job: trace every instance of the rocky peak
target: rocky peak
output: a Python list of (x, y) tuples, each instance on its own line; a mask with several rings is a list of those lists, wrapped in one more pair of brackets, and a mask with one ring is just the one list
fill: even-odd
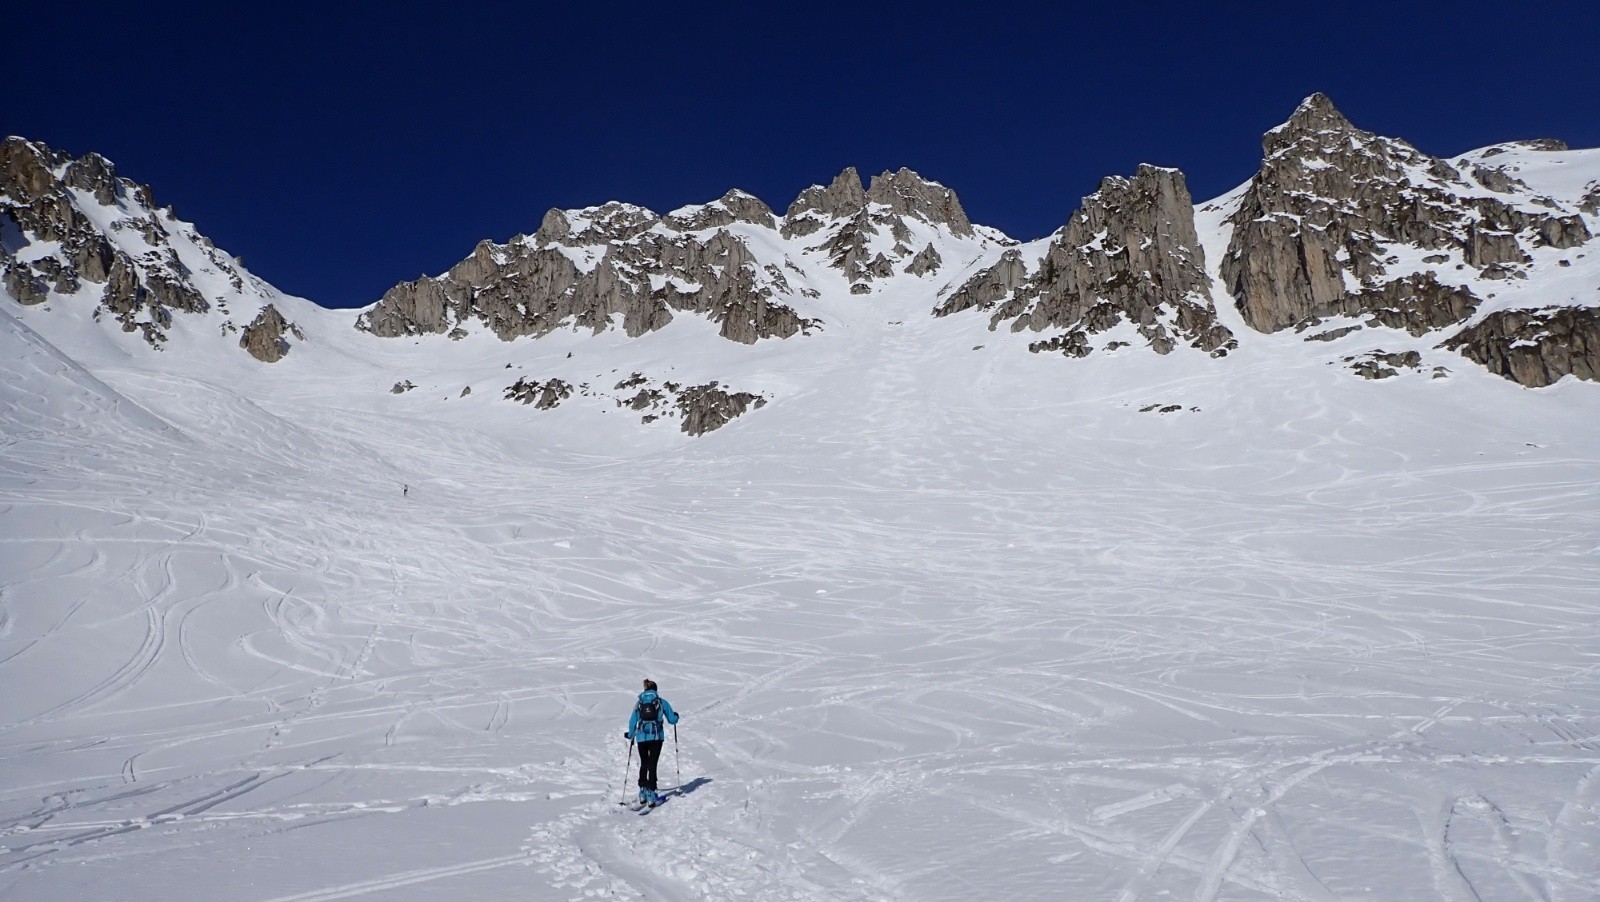
[(768, 228), (774, 228), (775, 220), (773, 212), (764, 202), (750, 194), (738, 189), (731, 189), (720, 198), (707, 204), (684, 207), (669, 213), (665, 220), (668, 226), (679, 231), (700, 231), (727, 226), (737, 222), (743, 222)]
[(886, 172), (874, 177), (866, 193), (866, 201), (884, 205), (895, 215), (917, 217), (929, 222), (946, 225), (956, 235), (966, 237), (974, 235), (973, 229), (954, 191), (936, 182), (925, 179), (908, 168), (903, 167), (894, 173)]
[(650, 210), (634, 205), (613, 201), (602, 205), (567, 211), (553, 209), (547, 212), (534, 239), (540, 243), (555, 243), (571, 246), (595, 245), (628, 240), (660, 223), (660, 217)]
[(866, 194), (857, 170), (853, 167), (847, 167), (827, 186), (814, 185), (804, 190), (788, 208), (782, 229), (785, 238), (807, 235), (819, 230), (830, 220), (852, 216), (866, 205)]
[[(1448, 162), (1425, 155), (1403, 141), (1358, 130), (1321, 94), (1306, 99), (1285, 124), (1267, 133), (1262, 143), (1267, 155), (1229, 220), (1234, 228), (1221, 268), (1224, 283), (1251, 327), (1268, 333), (1329, 316), (1372, 316), (1369, 325), (1398, 325), (1417, 335), (1461, 322), (1477, 308), (1477, 299), (1462, 286), (1467, 278), (1519, 278), (1533, 261), (1530, 249), (1538, 247), (1571, 248), (1590, 239), (1581, 215), (1533, 197), (1519, 181), (1497, 177), (1481, 166), (1474, 183)], [(1436, 268), (1400, 268), (1399, 246)]]
[(557, 208), (552, 208), (545, 213), (538, 230), (533, 237), (538, 244), (563, 243), (571, 234), (571, 227), (564, 211)]
[(1202, 249), (1195, 229), (1192, 203), (1182, 172), (1143, 164), (1131, 178), (1108, 176), (1052, 239), (1033, 273), (1015, 248), (955, 291), (934, 313), (942, 317), (974, 308), (990, 312), (990, 329), (1009, 321), (1011, 331), (1057, 331), (1057, 335), (1029, 346), (1034, 351), (1060, 351), (1080, 358), (1092, 352), (1091, 336), (1130, 323), (1156, 353), (1168, 354), (1180, 341), (1219, 357), (1236, 345), (1231, 332), (1216, 321)]
[(1371, 138), (1371, 134), (1355, 128), (1325, 94), (1318, 92), (1304, 99), (1287, 120), (1264, 135), (1262, 141), (1264, 155), (1270, 156), (1307, 141), (1325, 145), (1333, 142), (1328, 140), (1351, 136)]

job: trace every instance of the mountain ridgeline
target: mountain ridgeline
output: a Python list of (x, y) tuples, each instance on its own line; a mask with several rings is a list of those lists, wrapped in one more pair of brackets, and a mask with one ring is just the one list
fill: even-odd
[[(1196, 206), (1178, 170), (1147, 165), (1104, 179), (1052, 235), (1025, 244), (969, 220), (954, 191), (904, 168), (863, 181), (853, 168), (802, 192), (781, 215), (742, 190), (662, 215), (624, 202), (547, 213), (534, 233), (481, 244), (447, 272), (399, 283), (346, 323), (376, 342), (405, 338), (450, 342), (483, 332), (511, 342), (574, 330), (642, 338), (687, 317), (709, 322), (719, 339), (745, 346), (811, 341), (827, 333), (842, 305), (911, 304), (923, 315), (982, 332), (1024, 333), (1029, 352), (1076, 358), (1108, 353), (1194, 353), (1220, 358), (1246, 350), (1251, 335), (1289, 333), (1311, 342), (1337, 342), (1362, 333), (1403, 335), (1440, 354), (1457, 354), (1521, 386), (1544, 387), (1568, 376), (1600, 382), (1600, 255), (1590, 254), (1600, 219), (1600, 151), (1572, 150), (1553, 140), (1512, 142), (1446, 159), (1356, 128), (1320, 93), (1265, 135), (1259, 172), (1232, 193)], [(20, 137), (0, 145), (0, 279), (12, 303), (38, 307), (57, 301), (158, 350), (189, 320), (269, 364), (316, 343), (316, 335), (284, 315), (351, 316), (290, 303), (95, 153), (77, 159)], [(618, 405), (680, 420), (686, 432), (712, 429), (767, 399), (718, 386), (622, 380)], [(543, 410), (571, 396), (573, 386), (553, 378), (506, 388), (508, 399), (528, 401), (534, 385)], [(1369, 379), (1394, 375), (1394, 368), (1367, 360), (1350, 368)]]

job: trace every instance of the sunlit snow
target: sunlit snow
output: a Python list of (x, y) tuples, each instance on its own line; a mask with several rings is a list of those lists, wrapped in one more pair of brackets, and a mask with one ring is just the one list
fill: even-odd
[[(1572, 380), (1529, 391), (1403, 333), (1370, 329), (1328, 344), (1253, 332), (1222, 304), (1241, 347), (1226, 358), (1128, 348), (1079, 360), (1027, 353), (1028, 335), (986, 331), (984, 317), (930, 318), (930, 287), (906, 279), (861, 299), (833, 285), (811, 310), (827, 323), (815, 336), (737, 346), (691, 315), (643, 338), (560, 332), (537, 341), (376, 339), (350, 328), (354, 313), (275, 299), (308, 334), (279, 365), (258, 365), (200, 316), (159, 353), (97, 324), (70, 299), (33, 309), (0, 298), (0, 892), (17, 899), (1381, 899), (1595, 899), (1600, 883), (1600, 387)], [(500, 397), (518, 377), (613, 383), (634, 373), (769, 392), (772, 403), (699, 440), (605, 402), (538, 411)], [(667, 804), (643, 817), (623, 807), (626, 718), (641, 677), (652, 677), (684, 718), (660, 763)], [(1352, 376), (1341, 358), (1378, 348), (1424, 351), (1424, 371), (1373, 383)], [(1200, 216), (1213, 270), (1226, 242), (1217, 208)], [(952, 250), (947, 276), (975, 261)]]

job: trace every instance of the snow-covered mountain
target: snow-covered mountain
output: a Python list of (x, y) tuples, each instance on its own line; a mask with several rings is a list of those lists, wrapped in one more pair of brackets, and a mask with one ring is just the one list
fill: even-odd
[[(1600, 259), (1587, 252), (1600, 218), (1600, 151), (1572, 151), (1550, 140), (1499, 145), (1446, 161), (1354, 127), (1320, 94), (1265, 136), (1262, 170), (1240, 189), (1194, 207), (1180, 172), (1143, 165), (1130, 178), (1108, 177), (1054, 235), (1024, 244), (969, 221), (954, 192), (905, 169), (875, 176), (865, 188), (853, 168), (802, 193), (781, 217), (741, 190), (663, 215), (623, 202), (546, 214), (537, 232), (498, 244), (486, 241), (447, 273), (398, 284), (365, 311), (337, 314), (283, 296), (152, 200), (151, 190), (122, 178), (97, 154), (78, 160), (14, 137), (3, 148), (6, 291), (21, 304), (65, 307), (164, 348), (174, 330), (193, 332), (198, 345), (233, 339), (263, 363), (281, 360), (297, 342), (325, 361), (352, 347), (348, 340), (308, 340), (354, 327), (376, 339), (426, 338), (383, 389), (440, 388), (441, 340), (534, 340), (539, 348), (512, 374), (449, 372), (452, 393), (491, 382), (493, 396), (549, 410), (564, 404), (636, 411), (646, 424), (668, 421), (695, 435), (782, 397), (776, 385), (825, 363), (839, 334), (861, 324), (946, 318), (974, 344), (996, 331), (1031, 334), (1028, 350), (1076, 357), (1148, 347), (1162, 356), (1181, 346), (1221, 358), (1260, 335), (1291, 329), (1316, 343), (1366, 333), (1332, 348), (1354, 372), (1378, 379), (1405, 369), (1442, 376), (1462, 370), (1462, 357), (1525, 386), (1545, 386), (1569, 374), (1591, 381), (1600, 376)], [(611, 380), (612, 351), (588, 365), (567, 363), (574, 343), (550, 336), (620, 331), (631, 339), (662, 332), (685, 317), (714, 324), (718, 337), (759, 350), (743, 356), (703, 337)], [(1329, 348), (1307, 348), (1305, 361), (1316, 366)]]
[[(1445, 160), (1362, 131), (1316, 96), (1265, 137), (1262, 170), (1232, 193), (1194, 205), (1181, 172), (1145, 165), (1106, 179), (1050, 235), (1023, 243), (969, 221), (952, 191), (905, 169), (862, 182), (853, 169), (804, 192), (780, 215), (742, 191), (663, 215), (620, 203), (546, 214), (536, 233), (480, 246), (446, 273), (399, 284), (363, 311), (330, 310), (273, 289), (97, 156), (75, 159), (19, 138), (0, 149), (0, 832), (0, 897), (26, 899), (648, 898), (653, 899), (1585, 899), (1600, 896), (1599, 392), (1600, 156), (1547, 141), (1504, 144)], [(633, 752), (620, 736), (640, 677), (653, 677), (684, 718), (660, 768), (668, 805), (643, 817), (616, 806)]]

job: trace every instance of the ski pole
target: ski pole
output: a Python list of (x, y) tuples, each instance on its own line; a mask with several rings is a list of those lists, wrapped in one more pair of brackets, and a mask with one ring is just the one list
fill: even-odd
[(674, 760), (676, 781), (679, 786), (682, 786), (681, 777), (681, 768), (679, 762), (678, 740), (676, 729), (676, 724), (673, 724), (674, 750)]
[(631, 756), (634, 744), (634, 740), (630, 738), (627, 757), (620, 787), (621, 798), (619, 800), (619, 804), (626, 804), (627, 792), (626, 794), (627, 780), (627, 776), (631, 768)]

